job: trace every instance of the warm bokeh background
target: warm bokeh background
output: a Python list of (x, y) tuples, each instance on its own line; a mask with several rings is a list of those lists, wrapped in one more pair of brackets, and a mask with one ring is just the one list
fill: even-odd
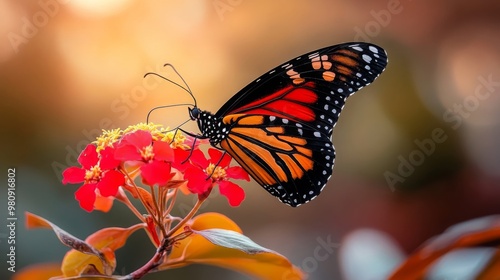
[[(256, 1), (230, 0), (148, 1), (120, 0), (60, 0), (22, 1), (0, 0), (0, 68), (1, 170), (5, 179), (7, 166), (17, 169), (17, 268), (45, 261), (59, 261), (66, 250), (50, 231), (26, 231), (22, 225), (24, 211), (30, 211), (45, 217), (81, 238), (105, 226), (128, 226), (135, 222), (124, 207), (118, 205), (108, 214), (83, 212), (72, 196), (77, 186), (62, 186), (60, 170), (74, 164), (80, 149), (104, 128), (122, 127), (145, 120), (146, 113), (154, 106), (192, 101), (187, 94), (171, 84), (151, 77), (143, 79), (144, 72), (153, 71), (173, 77), (162, 65), (173, 62), (193, 91), (201, 108), (214, 111), (242, 87), (266, 71), (291, 58), (321, 47), (354, 40), (371, 41), (385, 48), (389, 55), (389, 67), (377, 81), (350, 99), (334, 132), (334, 141), (338, 155), (333, 176), (322, 195), (312, 202), (296, 209), (283, 205), (254, 183), (246, 185), (246, 199), (240, 208), (231, 208), (221, 196), (210, 199), (203, 211), (221, 211), (236, 221), (252, 239), (283, 254), (310, 273), (311, 279), (335, 279), (341, 277), (340, 250), (333, 250), (326, 260), (314, 259), (314, 250), (324, 241), (331, 240), (341, 247), (348, 233), (361, 228), (373, 228), (386, 233), (408, 254), (427, 239), (455, 223), (472, 218), (500, 212), (500, 1), (416, 1), (406, 0), (348, 1)], [(138, 233), (119, 251), (117, 273), (129, 273), (142, 265), (154, 252), (153, 246), (144, 246), (146, 234)], [(149, 279), (212, 279), (220, 275), (226, 279), (247, 278), (236, 273), (206, 266), (193, 266), (145, 277)], [(153, 120), (173, 127), (188, 118), (186, 107), (155, 112)], [(6, 221), (5, 192), (6, 180), (2, 179), (2, 199), (1, 220)], [(6, 228), (0, 226), (1, 256), (5, 258)], [(388, 172), (401, 177), (395, 187), (386, 180)], [(430, 151), (422, 158), (417, 143), (424, 141)], [(0, 278), (7, 279), (11, 276), (3, 260)], [(429, 144), (433, 133), (440, 133), (440, 143)], [(193, 199), (187, 198), (183, 205), (192, 205)], [(193, 123), (185, 129), (198, 131)], [(413, 167), (403, 166), (406, 161), (414, 162)]]

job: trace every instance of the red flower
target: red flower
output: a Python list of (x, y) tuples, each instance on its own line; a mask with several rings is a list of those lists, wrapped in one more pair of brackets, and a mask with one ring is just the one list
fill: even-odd
[(125, 184), (125, 179), (123, 174), (114, 169), (121, 163), (113, 158), (114, 148), (108, 147), (103, 150), (99, 153), (96, 150), (96, 146), (90, 144), (80, 153), (78, 160), (82, 167), (70, 167), (64, 170), (62, 184), (71, 184), (85, 182), (75, 193), (75, 198), (79, 201), (81, 208), (89, 212), (93, 211), (96, 198), (96, 190), (101, 196), (108, 197), (116, 195), (119, 186)]
[(174, 159), (174, 153), (169, 143), (162, 141), (153, 141), (150, 131), (138, 130), (137, 131), (127, 134), (122, 138), (116, 149), (115, 156), (116, 159), (126, 161), (137, 161), (140, 165), (141, 175), (144, 183), (151, 186), (155, 184), (164, 185), (172, 178), (173, 174), (171, 174), (171, 163)]
[[(231, 157), (227, 154), (225, 154), (221, 161), (222, 154), (223, 153), (216, 149), (210, 148), (208, 151), (211, 160), (207, 160), (204, 155), (200, 150), (194, 150), (190, 158), (192, 165), (185, 170), (184, 177), (188, 181), (187, 186), (191, 192), (200, 195), (207, 195), (211, 190), (214, 185), (218, 185), (220, 193), (227, 198), (231, 206), (239, 206), (245, 195), (243, 189), (236, 184), (228, 180), (231, 179), (243, 179), (249, 181), (249, 177), (245, 170), (239, 166), (229, 167)], [(219, 162), (218, 166), (214, 165)]]

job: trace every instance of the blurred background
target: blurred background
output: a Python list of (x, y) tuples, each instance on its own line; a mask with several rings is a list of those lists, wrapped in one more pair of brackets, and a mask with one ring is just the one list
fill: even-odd
[[(49, 230), (27, 231), (24, 227), (23, 211), (31, 211), (48, 219), (82, 239), (100, 228), (111, 226), (128, 226), (138, 222), (117, 202), (110, 213), (87, 213), (80, 209), (74, 195), (77, 185), (61, 185), (61, 170), (75, 164), (78, 153), (104, 129), (118, 128), (145, 121), (146, 114), (153, 106), (191, 102), (189, 95), (168, 82), (152, 77), (142, 78), (150, 70), (175, 79), (174, 73), (161, 66), (168, 62), (174, 64), (193, 91), (201, 108), (214, 112), (242, 87), (270, 69), (294, 57), (319, 48), (348, 41), (368, 41), (386, 48), (389, 58), (388, 68), (376, 82), (350, 98), (335, 129), (333, 139), (338, 154), (334, 174), (322, 194), (312, 202), (295, 209), (285, 206), (253, 182), (245, 185), (246, 199), (239, 208), (231, 208), (222, 196), (214, 195), (201, 210), (222, 212), (238, 223), (246, 235), (258, 243), (281, 253), (308, 273), (311, 279), (337, 279), (345, 277), (349, 270), (345, 255), (360, 253), (370, 244), (390, 247), (396, 256), (408, 255), (426, 240), (458, 222), (500, 212), (500, 1), (421, 1), (401, 0), (351, 1), (265, 1), (226, 0), (150, 1), (118, 0), (60, 0), (22, 1), (0, 0), (0, 122), (3, 135), (0, 139), (2, 178), (7, 178), (7, 168), (16, 167), (17, 269), (36, 263), (61, 260), (67, 250)], [(119, 250), (117, 274), (127, 274), (143, 265), (154, 252), (143, 232), (133, 235), (125, 247)], [(249, 279), (237, 273), (209, 266), (195, 265), (150, 275), (146, 279)], [(187, 109), (183, 107), (155, 111), (152, 121), (168, 126), (176, 126), (188, 118)], [(387, 242), (356, 242), (361, 228), (383, 233)], [(326, 242), (336, 243), (338, 248), (327, 250), (327, 259), (314, 256), (315, 249)], [(0, 229), (1, 256), (5, 259), (7, 230), (3, 225)], [(6, 203), (6, 179), (2, 179), (2, 206)], [(11, 278), (3, 262), (0, 279)], [(187, 196), (181, 205), (193, 206), (194, 198)], [(342, 247), (353, 241), (367, 246)], [(183, 128), (198, 132), (193, 122)], [(6, 209), (1, 209), (2, 221), (6, 218)], [(186, 209), (178, 208), (175, 213), (185, 214)]]

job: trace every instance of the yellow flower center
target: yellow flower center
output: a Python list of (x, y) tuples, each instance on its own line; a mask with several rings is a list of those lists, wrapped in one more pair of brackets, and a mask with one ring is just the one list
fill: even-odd
[(151, 123), (141, 123), (134, 125), (130, 126), (123, 131), (123, 134), (128, 134), (126, 133), (134, 132), (139, 130), (148, 131), (150, 132), (154, 141), (155, 141), (161, 138), (162, 136), (161, 129), (160, 131), (161, 125), (150, 122)]
[(186, 139), (186, 138), (181, 132), (177, 131), (170, 131), (166, 133), (162, 139), (162, 141), (164, 141), (169, 142), (172, 148), (180, 148), (184, 150), (192, 149), (190, 148), (192, 147), (184, 143)]
[(94, 182), (99, 181), (99, 180), (101, 176), (102, 172), (101, 168), (97, 165), (95, 165), (88, 170), (86, 171), (85, 176), (84, 178), (86, 182)]
[(96, 144), (96, 151), (99, 152), (107, 147), (111, 147), (115, 144), (114, 143), (118, 141), (121, 136), (121, 130), (120, 129), (116, 129), (112, 130), (103, 130), (103, 134), (98, 137), (97, 137), (96, 141), (92, 142)]
[(140, 151), (142, 157), (145, 161), (149, 161), (153, 159), (154, 158), (153, 147), (154, 146), (150, 145), (144, 148)]
[(214, 181), (218, 181), (222, 180), (226, 178), (226, 170), (218, 166), (216, 168), (215, 165), (212, 163), (210, 163), (208, 167), (205, 170), (206, 174), (211, 175), (212, 180)]

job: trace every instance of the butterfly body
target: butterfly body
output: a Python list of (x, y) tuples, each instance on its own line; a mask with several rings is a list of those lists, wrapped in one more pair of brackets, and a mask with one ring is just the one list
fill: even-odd
[(346, 43), (325, 48), (297, 57), (271, 70), (248, 85), (234, 96), (214, 114), (195, 107), (189, 109), (191, 119), (196, 120), (201, 132), (200, 138), (208, 139), (212, 145), (227, 152), (263, 187), (282, 202), (295, 207), (314, 199), (322, 190), (331, 176), (335, 158), (335, 151), (332, 141), (332, 132), (347, 98), (356, 91), (369, 84), (383, 71), (387, 63), (387, 57), (383, 48), (367, 43)]

